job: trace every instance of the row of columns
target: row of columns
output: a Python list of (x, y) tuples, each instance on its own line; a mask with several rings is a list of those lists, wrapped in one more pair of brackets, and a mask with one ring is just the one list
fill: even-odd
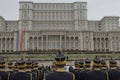
[(14, 48), (13, 44), (14, 46), (14, 38), (0, 38), (0, 52), (12, 52), (13, 50), (13, 46)]
[(93, 38), (94, 42), (94, 50), (97, 51), (108, 51), (109, 47), (108, 49), (108, 45), (109, 43), (108, 38)]
[(120, 41), (112, 41), (112, 51), (120, 51)]
[(30, 37), (28, 41), (28, 49), (33, 50), (31, 49), (36, 50), (34, 49), (40, 50), (38, 49), (42, 50), (46, 49), (44, 50), (57, 49), (64, 50), (69, 49), (69, 50), (73, 49), (75, 49), (73, 50), (78, 49), (78, 37), (66, 37), (66, 35), (43, 35), (40, 37)]

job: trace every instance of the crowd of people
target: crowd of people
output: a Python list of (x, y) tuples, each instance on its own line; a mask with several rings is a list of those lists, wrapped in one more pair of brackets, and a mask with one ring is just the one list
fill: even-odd
[(82, 60), (77, 60), (74, 62), (75, 68), (75, 70), (71, 65), (69, 68), (69, 72), (66, 72), (64, 69), (64, 67), (66, 64), (65, 56), (63, 54), (59, 53), (60, 54), (56, 55), (54, 63), (54, 71), (51, 72), (46, 75), (45, 79), (48, 80), (120, 80), (120, 69), (118, 65), (117, 64), (116, 60), (111, 58), (109, 61), (109, 63), (106, 63), (106, 61), (102, 59), (102, 60), (96, 56), (92, 61), (89, 59), (88, 58), (84, 60), (80, 59)]
[(66, 58), (62, 52), (58, 52), (55, 57), (55, 58), (52, 65), (51, 63), (51, 66), (47, 66), (41, 65), (40, 67), (38, 61), (34, 60), (24, 60), (22, 59), (15, 62), (10, 61), (6, 63), (4, 60), (5, 59), (0, 59), (0, 80), (120, 80), (120, 69), (118, 65), (117, 67), (117, 63), (116, 60), (112, 59), (112, 57), (109, 61), (109, 64), (107, 64), (105, 60), (102, 59), (102, 60), (96, 56), (95, 59), (91, 60), (87, 58), (88, 59), (82, 60), (76, 60), (74, 63), (75, 68), (72, 66), (69, 67), (69, 72), (65, 70), (66, 62), (67, 64)]

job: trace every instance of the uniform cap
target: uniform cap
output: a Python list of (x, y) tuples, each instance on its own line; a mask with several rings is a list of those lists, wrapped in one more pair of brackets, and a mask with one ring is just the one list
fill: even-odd
[(115, 60), (111, 58), (111, 60), (109, 62), (109, 66), (112, 67), (116, 67), (117, 65), (117, 64), (116, 60)]
[(85, 63), (85, 67), (90, 67), (91, 65), (91, 60), (87, 58), (86, 57)]
[(79, 60), (79, 67), (84, 67), (84, 61), (83, 60)]
[(4, 60), (0, 60), (0, 68), (5, 68), (5, 61)]
[(98, 59), (97, 55), (93, 61), (93, 66), (96, 67), (100, 67), (101, 66), (101, 62), (99, 58)]
[(25, 61), (26, 65), (26, 68), (31, 68), (33, 64), (32, 61), (33, 60), (27, 60)]
[(56, 54), (58, 55), (55, 56), (55, 64), (58, 65), (65, 65), (66, 63), (65, 57), (63, 53), (60, 52)]
[(74, 63), (75, 67), (79, 67), (79, 61), (77, 59)]
[(38, 61), (34, 60), (33, 59), (32, 64), (34, 68), (38, 67)]
[(106, 66), (106, 63), (104, 59), (102, 59), (101, 62), (101, 66), (104, 67)]
[(17, 62), (17, 68), (22, 69), (20, 68), (25, 68), (26, 66), (25, 61), (24, 60), (20, 60), (18, 61)]
[(10, 61), (8, 63), (8, 68), (13, 68), (14, 66), (13, 67), (13, 63), (14, 62)]

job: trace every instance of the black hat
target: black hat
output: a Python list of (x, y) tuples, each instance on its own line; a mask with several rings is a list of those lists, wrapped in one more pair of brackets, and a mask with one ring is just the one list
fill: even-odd
[(106, 67), (106, 63), (104, 59), (102, 59), (101, 62), (101, 67)]
[(26, 67), (25, 61), (24, 60), (21, 60), (17, 61), (17, 67), (18, 69), (22, 69)]
[(38, 61), (34, 60), (32, 62), (33, 67), (36, 68), (38, 67)]
[(5, 61), (4, 60), (0, 60), (0, 68), (5, 68)]
[(58, 65), (66, 65), (66, 63), (65, 56), (63, 55), (64, 54), (59, 51), (59, 53), (57, 53), (56, 57), (55, 55), (55, 64)]
[(74, 63), (75, 67), (79, 67), (79, 61), (77, 59)]
[(13, 68), (14, 66), (13, 67), (13, 63), (14, 62), (10, 61), (8, 63), (8, 68)]
[(79, 60), (79, 65), (80, 69), (82, 67), (84, 67), (84, 61), (83, 60)]
[(111, 58), (111, 60), (109, 62), (109, 66), (112, 67), (117, 67), (117, 63), (116, 60), (115, 60)]
[(33, 60), (27, 60), (25, 61), (26, 65), (26, 68), (31, 68), (33, 64), (32, 61)]
[(85, 60), (85, 67), (90, 67), (91, 65), (91, 60), (87, 58)]
[(101, 65), (101, 60), (96, 56), (94, 60), (93, 61), (93, 66), (96, 67), (100, 67)]

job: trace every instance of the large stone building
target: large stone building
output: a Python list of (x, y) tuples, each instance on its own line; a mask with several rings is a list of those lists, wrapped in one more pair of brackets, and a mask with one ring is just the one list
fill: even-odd
[(99, 51), (105, 51), (103, 52), (112, 51), (116, 51), (114, 52), (120, 51), (120, 33), (119, 20), (119, 16), (106, 16), (104, 17), (100, 20), (88, 20), (87, 17), (87, 2), (83, 2), (63, 3), (36, 3), (29, 1), (22, 1), (18, 4), (20, 5), (19, 12), (19, 20), (14, 21), (10, 21), (6, 20), (2, 17), (0, 17), (0, 52), (5, 52), (20, 51), (39, 50), (52, 50), (56, 49), (65, 50), (76, 50), (76, 49), (80, 50)]

